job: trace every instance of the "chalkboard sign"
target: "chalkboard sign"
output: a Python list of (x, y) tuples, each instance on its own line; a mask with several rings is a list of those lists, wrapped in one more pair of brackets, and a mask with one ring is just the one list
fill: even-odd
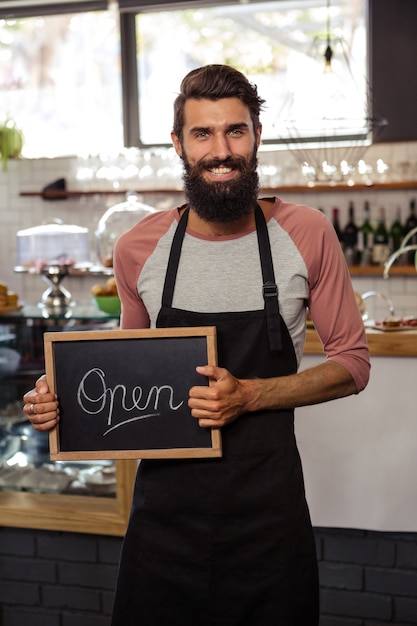
[(188, 392), (193, 385), (209, 385), (209, 380), (196, 372), (196, 365), (217, 364), (216, 331), (214, 327), (160, 329), (50, 332), (44, 334), (46, 373), (51, 390), (58, 395), (60, 408), (60, 422), (50, 434), (50, 456), (52, 460), (87, 459), (164, 458), (221, 457), (221, 441), (219, 429), (202, 429), (188, 407)]

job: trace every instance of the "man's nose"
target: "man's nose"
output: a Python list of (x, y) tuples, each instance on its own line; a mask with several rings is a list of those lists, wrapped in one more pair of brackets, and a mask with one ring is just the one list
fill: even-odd
[(211, 152), (213, 157), (220, 160), (223, 160), (231, 156), (232, 153), (230, 148), (229, 141), (227, 136), (221, 133), (214, 135), (212, 143), (212, 148)]

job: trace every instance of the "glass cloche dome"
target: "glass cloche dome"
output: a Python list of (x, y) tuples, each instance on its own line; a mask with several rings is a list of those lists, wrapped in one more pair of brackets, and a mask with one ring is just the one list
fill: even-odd
[(139, 201), (137, 194), (129, 194), (125, 202), (114, 205), (107, 210), (100, 219), (95, 233), (96, 239), (97, 255), (101, 264), (106, 267), (113, 267), (113, 250), (115, 243), (119, 236), (130, 229), (146, 216), (156, 212), (156, 209)]

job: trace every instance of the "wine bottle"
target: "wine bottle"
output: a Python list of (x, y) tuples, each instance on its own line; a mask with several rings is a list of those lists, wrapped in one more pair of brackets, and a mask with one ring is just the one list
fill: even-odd
[(358, 228), (355, 222), (354, 209), (353, 201), (350, 201), (348, 209), (348, 221), (342, 232), (342, 239), (345, 258), (348, 265), (353, 265), (357, 264), (358, 229)]
[(386, 225), (385, 208), (381, 207), (379, 210), (379, 217), (377, 225), (374, 232), (372, 252), (372, 263), (375, 265), (383, 265), (389, 255), (389, 237)]
[(339, 218), (339, 208), (335, 206), (332, 210), (332, 222), (337, 236), (340, 243), (342, 244), (343, 240), (342, 230), (341, 230)]
[[(401, 211), (400, 207), (397, 207), (396, 216), (394, 221), (392, 222), (389, 233), (391, 245), (391, 251), (394, 252), (400, 248), (404, 235), (404, 228), (401, 219)], [(404, 254), (399, 257), (393, 262), (398, 264), (402, 262)]]
[[(405, 223), (404, 234), (405, 236), (412, 230), (417, 227), (417, 223), (416, 206), (415, 199), (411, 199), (409, 207), (410, 207), (410, 211)], [(414, 265), (415, 254), (416, 255), (415, 251), (411, 251), (407, 253), (407, 263), (410, 265)], [(410, 245), (417, 244), (417, 234), (407, 240), (406, 245)]]
[(358, 249), (361, 260), (361, 265), (366, 266), (371, 264), (372, 258), (373, 236), (374, 231), (370, 219), (370, 211), (369, 202), (365, 200), (363, 212), (363, 220), (358, 233)]

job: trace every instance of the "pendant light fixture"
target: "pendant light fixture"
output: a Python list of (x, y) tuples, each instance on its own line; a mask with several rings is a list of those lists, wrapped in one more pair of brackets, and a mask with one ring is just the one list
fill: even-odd
[(374, 116), (370, 85), (367, 80), (354, 66), (354, 60), (350, 58), (347, 42), (340, 36), (332, 35), (330, 0), (327, 0), (326, 36), (315, 36), (307, 56), (309, 70), (303, 73), (302, 82), (293, 89), (278, 116), (275, 125), (280, 138), (294, 156), (303, 174), (311, 184), (322, 182), (333, 183), (351, 181), (358, 164), (376, 136), (388, 124), (384, 118)]

